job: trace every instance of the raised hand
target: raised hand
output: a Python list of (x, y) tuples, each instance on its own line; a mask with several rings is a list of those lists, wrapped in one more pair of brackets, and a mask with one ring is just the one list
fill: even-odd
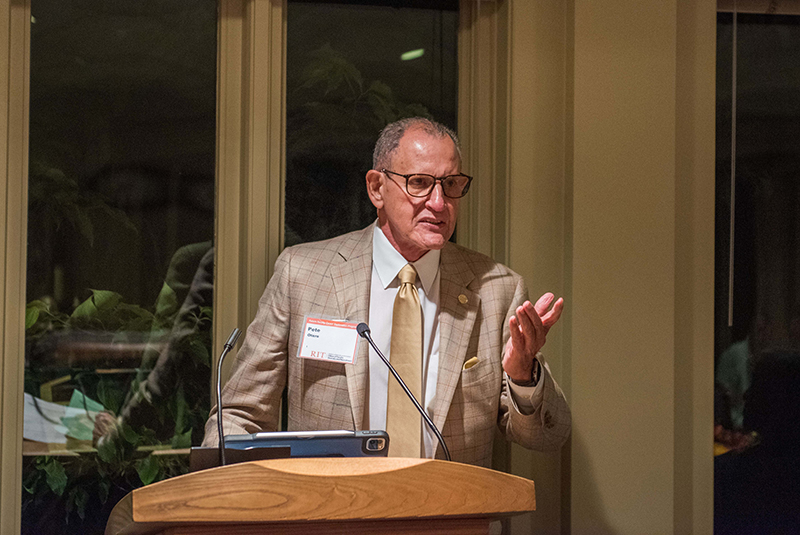
[(535, 356), (545, 344), (547, 335), (550, 329), (559, 319), (563, 309), (564, 303), (562, 297), (554, 302), (555, 296), (549, 292), (541, 296), (535, 305), (527, 301), (517, 308), (515, 315), (510, 318), (509, 325), (511, 335), (506, 345), (503, 360), (503, 369), (511, 379), (517, 382), (526, 382), (531, 380)]

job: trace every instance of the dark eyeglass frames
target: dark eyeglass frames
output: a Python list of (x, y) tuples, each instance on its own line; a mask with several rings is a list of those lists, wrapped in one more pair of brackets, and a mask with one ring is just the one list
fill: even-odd
[(433, 190), (437, 181), (441, 183), (443, 192), (446, 197), (453, 198), (460, 198), (464, 196), (468, 193), (472, 177), (462, 174), (450, 175), (443, 177), (436, 177), (426, 174), (410, 174), (406, 175), (387, 170), (381, 168), (381, 172), (387, 174), (391, 180), (391, 175), (395, 175), (404, 178), (406, 182), (405, 187), (408, 194), (414, 197), (427, 197)]

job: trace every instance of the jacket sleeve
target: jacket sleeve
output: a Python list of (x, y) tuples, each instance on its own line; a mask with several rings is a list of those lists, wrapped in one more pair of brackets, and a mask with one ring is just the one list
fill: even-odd
[[(540, 377), (541, 396), (536, 395), (532, 400), (534, 402), (533, 413), (523, 414), (519, 409), (511, 393), (507, 378), (504, 373), (500, 402), (499, 427), (508, 439), (530, 449), (541, 451), (558, 450), (566, 441), (571, 431), (571, 413), (563, 392), (553, 377), (549, 367), (542, 358), (539, 363), (543, 364)], [(517, 284), (513, 301), (507, 312), (503, 329), (503, 342), (501, 351), (505, 351), (505, 344), (510, 336), (508, 322), (518, 307), (528, 299), (527, 291), (524, 281), (520, 278)]]
[[(230, 377), (222, 392), (223, 414), (223, 431), (225, 435), (246, 434), (262, 431), (276, 431), (279, 423), (281, 397), (287, 380), (287, 356), (288, 340), (291, 329), (290, 277), (292, 249), (288, 248), (276, 260), (275, 271), (259, 301), (258, 313), (248, 329), (243, 343), (236, 357)], [(218, 408), (214, 406), (205, 427), (204, 447), (218, 445), (217, 426)]]

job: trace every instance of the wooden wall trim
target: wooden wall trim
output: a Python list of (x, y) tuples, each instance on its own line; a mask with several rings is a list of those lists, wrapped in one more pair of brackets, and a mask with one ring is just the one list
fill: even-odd
[(21, 518), (21, 485), (23, 412), (24, 356), (25, 265), (27, 234), (28, 119), (30, 24), (30, 4), (28, 0), (1, 0), (0, 6), (0, 93), (6, 97), (0, 104), (0, 220), (4, 229), (0, 241), (0, 272), (3, 282), (0, 292), (0, 394), (0, 535), (14, 535), (19, 533)]

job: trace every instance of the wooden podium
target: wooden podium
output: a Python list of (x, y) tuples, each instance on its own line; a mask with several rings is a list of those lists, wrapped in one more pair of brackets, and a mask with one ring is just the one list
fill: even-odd
[(277, 459), (236, 464), (183, 475), (132, 491), (114, 507), (106, 528), (105, 535), (243, 535), (320, 533), (355, 535), (365, 533), (415, 534), (420, 533), (449, 534), (487, 534), (491, 521), (535, 510), (535, 494), (533, 481), (483, 468), (440, 460), (388, 458), (310, 458), (306, 459)]

